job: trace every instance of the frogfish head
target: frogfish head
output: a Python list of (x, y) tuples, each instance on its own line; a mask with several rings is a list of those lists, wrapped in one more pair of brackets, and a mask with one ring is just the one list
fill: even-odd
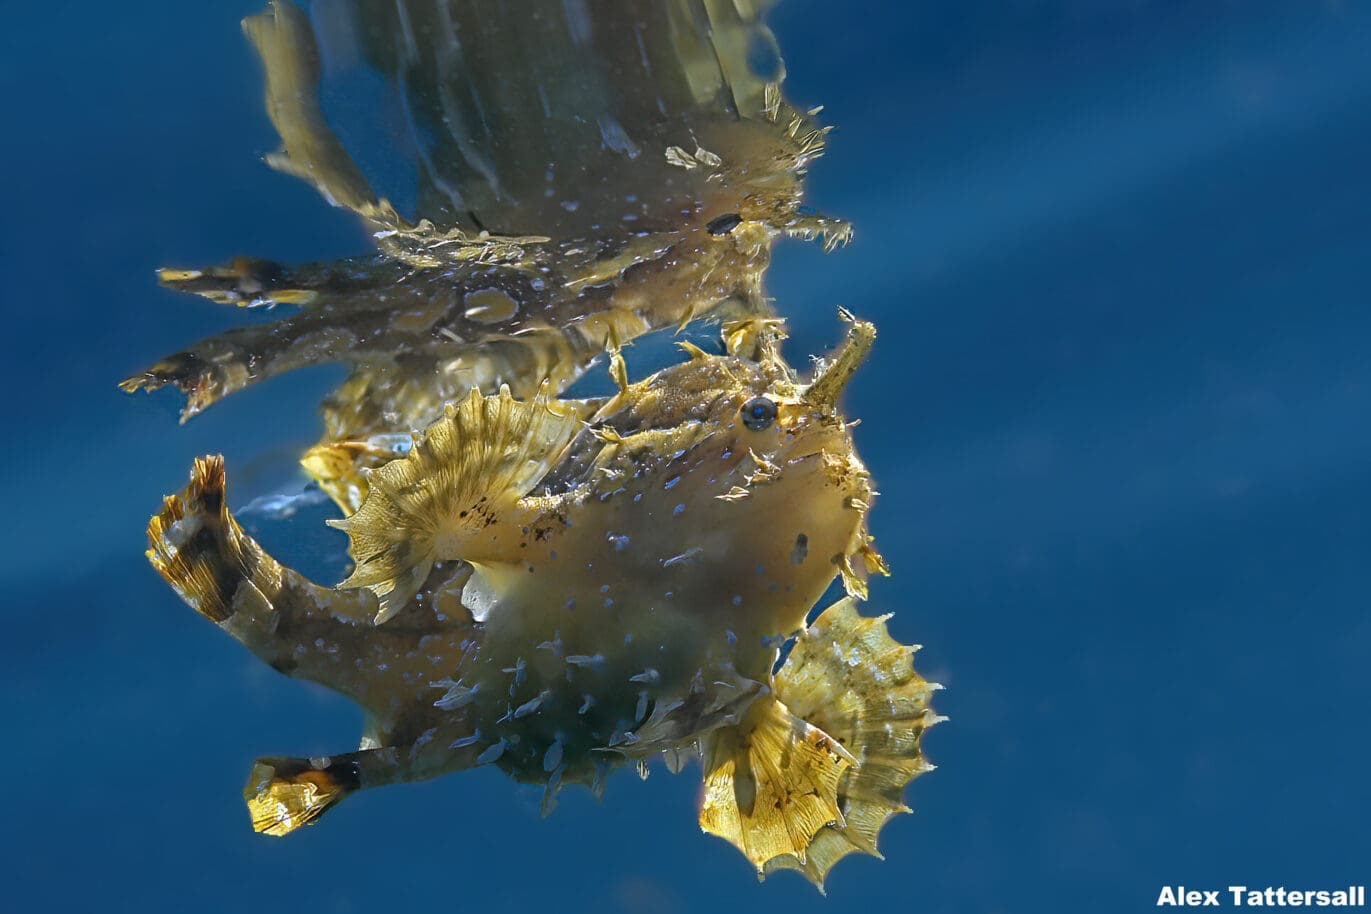
[(635, 544), (630, 554), (644, 557), (631, 576), (643, 580), (671, 579), (662, 587), (701, 606), (723, 606), (731, 631), (765, 637), (795, 630), (836, 574), (841, 574), (850, 591), (863, 593), (867, 572), (885, 570), (866, 533), (866, 514), (873, 495), (869, 475), (855, 452), (851, 432), (838, 409), (842, 391), (869, 350), (874, 336), (872, 325), (853, 319), (844, 345), (805, 382), (773, 351), (757, 360), (708, 354), (686, 345), (691, 358), (624, 388), (590, 420), (597, 443), (593, 452), (564, 464), (582, 483), (578, 529), (613, 529)]

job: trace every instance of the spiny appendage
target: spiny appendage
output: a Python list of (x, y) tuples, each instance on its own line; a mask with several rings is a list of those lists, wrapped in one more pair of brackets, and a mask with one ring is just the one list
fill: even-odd
[[(180, 417), (183, 422), (227, 396), (294, 365), (290, 348), (281, 349), (282, 343), (306, 333), (287, 319), (276, 323), (235, 328), (196, 343), (186, 349), (163, 358), (147, 368), (118, 382), (123, 392), (153, 391), (169, 385), (179, 389), (187, 398)], [(310, 268), (307, 275), (268, 261), (239, 257), (226, 266), (201, 269), (161, 269), (158, 274), (161, 285), (175, 290), (197, 294), (217, 303), (249, 308), (316, 304), (322, 296), (354, 295), (372, 284), (350, 276), (343, 279), (327, 269)]]
[(838, 557), (837, 564), (845, 592), (850, 596), (860, 600), (866, 600), (869, 596), (868, 578), (872, 575), (890, 576), (890, 569), (884, 559), (874, 548), (874, 538), (866, 532), (864, 518), (863, 524), (854, 537), (852, 546), (848, 552)]
[(847, 498), (846, 508), (858, 512), (860, 521), (844, 551), (836, 556), (835, 560), (846, 594), (859, 600), (866, 600), (869, 595), (868, 579), (873, 575), (890, 576), (890, 568), (874, 546), (874, 538), (868, 531), (868, 516), (872, 501), (877, 494), (871, 486), (869, 473), (855, 454), (835, 455), (824, 453), (823, 458), (826, 472), (834, 485), (857, 493)]
[[(532, 269), (545, 259), (548, 253), (541, 248), (552, 240), (549, 236), (512, 236), (494, 235), (485, 231), (472, 233), (459, 228), (438, 228), (429, 219), (422, 219), (416, 224), (411, 224), (400, 218), (387, 206), (389, 223), (373, 235), (378, 247), (386, 256), (417, 269), (442, 268), (465, 264), (480, 265), (504, 265)], [(380, 221), (374, 214), (373, 221)]]
[(702, 830), (731, 842), (746, 856), (762, 877), (769, 862), (786, 856), (803, 860), (814, 837), (826, 826), (844, 823), (839, 803), (839, 783), (855, 759), (826, 733), (792, 713), (784, 704), (768, 694), (756, 700), (740, 724), (715, 730), (701, 739), (705, 768), (705, 793), (699, 819)]
[(546, 473), (582, 426), (578, 410), (539, 396), (528, 402), (517, 401), (505, 387), (496, 396), (484, 397), (476, 390), (460, 404), (448, 404), (444, 417), (416, 436), (408, 454), (366, 475), (369, 491), (355, 515), (330, 523), (348, 533), (355, 570), (340, 588), (369, 587), (382, 599), (378, 624), (403, 607), (422, 583), (434, 561), (443, 559), (500, 560), (507, 545), (500, 537), (518, 500)]
[(221, 456), (196, 458), (188, 487), (179, 495), (165, 496), (162, 510), (150, 519), (147, 531), (149, 546), (146, 554), (153, 567), (192, 608), (215, 623), (223, 623), (233, 615), (238, 588), (245, 585), (272, 592), (280, 587), (282, 568), (243, 533), (226, 508), (224, 463)]
[(305, 825), (313, 824), (321, 815), (344, 797), (361, 786), (358, 765), (350, 760), (279, 758), (262, 758), (255, 762), (244, 790), (244, 796), (255, 832), (276, 836), (286, 835)]
[[(832, 125), (819, 127), (815, 119), (822, 110), (822, 105), (802, 112), (781, 101), (777, 92), (773, 120), (779, 125), (784, 122), (784, 153), (791, 161), (790, 170), (802, 178), (811, 162), (825, 154), (828, 134), (834, 129)], [(825, 254), (848, 244), (853, 237), (853, 226), (849, 221), (820, 214), (807, 207), (797, 207), (774, 227), (788, 237), (820, 241)]]
[[(412, 364), (383, 372), (365, 367), (356, 368), (344, 384), (328, 396), (322, 408), (326, 430), (322, 440), (303, 455), (300, 464), (315, 483), (339, 506), (345, 516), (356, 513), (368, 493), (367, 473), (404, 456), (412, 445), (411, 434), (382, 431), (397, 424), (389, 417), (400, 415), (398, 427), (425, 426), (444, 413), (446, 403), (458, 394), (451, 388), (452, 366), (450, 362), (439, 382), (437, 367), (421, 374)], [(463, 394), (474, 388), (493, 391), (496, 387), (481, 381), (491, 376), (520, 376), (512, 394), (517, 398), (537, 396), (544, 382), (550, 390), (565, 385), (562, 369), (576, 365), (571, 355), (560, 366), (544, 347), (530, 343), (469, 353), (472, 371), (459, 386)], [(599, 406), (600, 400), (559, 400), (558, 404), (575, 410), (587, 420)], [(528, 368), (522, 356), (531, 356), (534, 363)]]
[(776, 694), (795, 714), (832, 736), (854, 756), (857, 764), (844, 772), (838, 786), (837, 804), (842, 816), (816, 833), (804, 853), (773, 858), (765, 867), (766, 874), (781, 869), (797, 869), (820, 889), (835, 862), (854, 851), (880, 857), (877, 845), (879, 832), (892, 816), (911, 811), (903, 802), (903, 788), (913, 778), (934, 768), (924, 760), (919, 743), (925, 730), (942, 720), (929, 706), (929, 698), (940, 686), (923, 680), (914, 670), (910, 659), (917, 648), (901, 645), (889, 636), (885, 621), (888, 617), (864, 617), (857, 613), (853, 599), (847, 598), (827, 609), (798, 639), (775, 681)]
[(756, 315), (724, 322), (721, 329), (725, 351), (728, 355), (757, 362), (766, 361), (781, 363), (780, 342), (788, 338), (784, 319), (763, 315)]
[(848, 326), (847, 336), (843, 343), (832, 356), (818, 361), (811, 382), (802, 394), (804, 401), (823, 413), (831, 413), (837, 410), (841, 394), (856, 371), (868, 356), (876, 338), (875, 324), (857, 318), (845, 309), (839, 309), (839, 316)]

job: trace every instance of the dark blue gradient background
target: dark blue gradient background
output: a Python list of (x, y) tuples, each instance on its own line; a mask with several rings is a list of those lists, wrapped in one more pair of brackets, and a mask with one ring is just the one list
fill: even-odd
[[(789, 94), (840, 126), (812, 178), (812, 202), (857, 224), (855, 245), (829, 257), (798, 243), (782, 246), (769, 286), (794, 324), (793, 358), (833, 343), (838, 303), (878, 322), (882, 337), (849, 397), (862, 451), (882, 490), (873, 527), (896, 575), (874, 586), (872, 610), (896, 610), (895, 635), (927, 645), (919, 665), (947, 686), (938, 708), (952, 718), (925, 743), (939, 769), (910, 788), (915, 813), (884, 833), (887, 862), (853, 858), (836, 868), (826, 900), (792, 875), (759, 886), (734, 849), (697, 831), (697, 775), (613, 778), (601, 807), (574, 791), (542, 822), (535, 795), (489, 770), (356, 796), (318, 827), (281, 842), (252, 835), (238, 792), (254, 754), (323, 754), (355, 744), (360, 716), (340, 697), (276, 675), (183, 606), (142, 561), (143, 524), (163, 493), (180, 487), (194, 454), (224, 451), (235, 505), (292, 483), (292, 455), (316, 436), (315, 402), (341, 373), (318, 368), (251, 389), (178, 429), (173, 395), (124, 397), (113, 382), (192, 339), (246, 318), (155, 287), (154, 267), (215, 262), (242, 252), (294, 261), (363, 251), (362, 230), (307, 187), (260, 164), (276, 141), (260, 105), (260, 72), (236, 24), (257, 1), (150, 2), (7, 5), (0, 44), (5, 219), (0, 230), (7, 446), (0, 453), (4, 507), (0, 673), (7, 710), (0, 834), (0, 907), (10, 911), (622, 912), (757, 911), (1063, 912), (1152, 910), (1162, 884), (1327, 887), (1371, 880), (1371, 790), (1368, 786), (1371, 554), (1371, 5), (1361, 0), (928, 0), (781, 4), (773, 17), (790, 69)], [(342, 546), (316, 511), (257, 531), (283, 559)]]

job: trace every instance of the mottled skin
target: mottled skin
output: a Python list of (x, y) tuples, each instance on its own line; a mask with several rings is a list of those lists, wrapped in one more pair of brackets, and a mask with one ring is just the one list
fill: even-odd
[[(598, 749), (627, 740), (654, 710), (689, 697), (694, 683), (705, 705), (744, 703), (756, 693), (736, 680), (767, 684), (781, 637), (794, 633), (838, 571), (841, 559), (864, 548), (864, 512), (853, 505), (871, 497), (867, 476), (858, 469), (836, 473), (828, 461), (850, 459), (851, 437), (830, 404), (809, 404), (781, 364), (700, 356), (629, 388), (601, 411), (556, 472), (528, 500), (531, 512), (511, 522), (528, 531), (504, 559), (479, 563), (469, 588), (492, 598), (479, 601), (485, 624), (480, 651), (460, 672), (464, 685), (479, 684), (471, 719), (484, 735), (519, 736), (519, 745), (506, 750), (509, 770), (542, 780), (544, 753), (558, 738), (564, 743), (565, 779), (585, 777)], [(778, 415), (765, 429), (747, 429), (740, 416), (743, 404), (761, 395), (777, 403)], [(508, 711), (543, 694), (547, 713), (500, 723)], [(683, 739), (698, 735), (700, 725), (686, 705), (675, 728)], [(567, 664), (566, 656), (600, 654), (606, 659), (595, 666)], [(774, 478), (762, 480), (757, 457), (779, 469)], [(503, 671), (525, 662), (523, 682)], [(586, 713), (577, 713), (588, 694), (595, 703)], [(737, 487), (747, 496), (722, 498)], [(713, 682), (728, 681), (723, 695)]]

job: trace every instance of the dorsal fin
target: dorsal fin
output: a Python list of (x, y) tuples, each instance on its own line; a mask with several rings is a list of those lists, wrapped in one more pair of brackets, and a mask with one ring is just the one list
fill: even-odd
[(416, 436), (409, 454), (372, 471), (367, 478), (369, 491), (359, 510), (349, 518), (329, 522), (350, 536), (349, 552), (357, 566), (340, 587), (370, 587), (382, 601), (377, 623), (383, 622), (412, 597), (435, 561), (463, 559), (476, 565), (515, 560), (522, 516), (519, 502), (546, 473), (582, 425), (573, 408), (550, 401), (542, 394), (528, 402), (517, 401), (503, 387), (497, 396), (482, 396), (475, 388), (465, 401), (447, 405), (444, 417)]
[(910, 811), (901, 798), (907, 782), (933, 768), (922, 756), (922, 733), (943, 719), (929, 707), (929, 698), (940, 686), (926, 681), (914, 671), (911, 658), (915, 648), (900, 644), (890, 636), (883, 617), (861, 617), (851, 597), (835, 603), (817, 618), (797, 640), (775, 679), (776, 694), (793, 712), (830, 735), (854, 755), (858, 763), (844, 774), (837, 794), (843, 822), (828, 825), (815, 834), (803, 853), (780, 856), (766, 864), (767, 875), (779, 869), (796, 869), (821, 889), (832, 866), (848, 854), (863, 853), (881, 857), (877, 847), (880, 830), (893, 816)]

